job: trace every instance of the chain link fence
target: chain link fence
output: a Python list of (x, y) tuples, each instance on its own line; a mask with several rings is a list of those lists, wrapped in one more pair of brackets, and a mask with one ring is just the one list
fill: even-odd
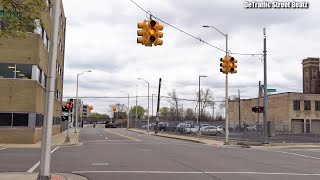
[[(230, 141), (241, 142), (252, 142), (259, 143), (263, 142), (276, 143), (320, 143), (320, 122), (311, 123), (297, 122), (279, 124), (275, 124), (272, 122), (267, 123), (266, 139), (264, 139), (263, 124), (261, 123), (250, 124), (243, 121), (239, 127), (239, 123), (229, 123), (229, 137)], [(225, 121), (220, 121), (202, 122), (198, 123), (194, 121), (160, 121), (159, 124), (158, 131), (161, 133), (177, 134), (181, 135), (207, 138), (219, 140), (225, 140)], [(141, 129), (147, 129), (147, 121), (138, 121), (134, 123), (134, 127)], [(150, 131), (154, 131), (156, 123), (154, 121), (150, 121), (149, 128)]]

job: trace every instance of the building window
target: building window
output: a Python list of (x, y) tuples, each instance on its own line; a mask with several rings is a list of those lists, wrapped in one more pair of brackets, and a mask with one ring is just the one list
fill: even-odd
[(317, 79), (317, 69), (312, 69), (312, 79)]
[(316, 111), (320, 111), (320, 101), (315, 101), (315, 109)]
[(32, 71), (32, 65), (30, 64), (14, 64), (0, 63), (0, 78), (10, 78), (27, 79), (31, 79)]
[(28, 118), (29, 114), (15, 113), (13, 115), (13, 126), (28, 126)]
[(44, 115), (40, 114), (36, 114), (36, 127), (42, 127), (43, 125), (43, 123)]
[(311, 105), (310, 101), (304, 101), (304, 110), (311, 110)]
[(20, 126), (27, 127), (28, 125), (29, 114), (27, 113), (0, 113), (0, 126), (10, 126), (8, 127), (15, 126)]
[(11, 126), (12, 124), (12, 113), (0, 113), (0, 126)]
[(15, 78), (15, 71), (16, 67), (15, 64), (0, 63), (0, 78)]
[(300, 101), (298, 100), (294, 100), (293, 103), (293, 110), (298, 111), (300, 110)]

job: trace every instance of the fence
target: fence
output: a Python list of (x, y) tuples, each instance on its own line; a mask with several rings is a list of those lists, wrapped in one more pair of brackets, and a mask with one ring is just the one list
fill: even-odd
[[(320, 123), (313, 123), (296, 122), (280, 124), (275, 124), (271, 122), (268, 122), (266, 132), (267, 136), (265, 140), (263, 134), (263, 123), (255, 124), (248, 124), (243, 122), (240, 127), (238, 123), (229, 123), (229, 137), (230, 141), (234, 141), (239, 142), (243, 141), (250, 142), (255, 142), (260, 143), (266, 140), (267, 142), (272, 143), (320, 143)], [(158, 131), (162, 133), (179, 134), (181, 135), (192, 136), (221, 140), (225, 139), (225, 121), (203, 122), (199, 123), (199, 127), (195, 121), (184, 122), (180, 121), (175, 121), (173, 122), (159, 122)], [(143, 121), (136, 122), (134, 127), (143, 129), (147, 129), (147, 122)], [(150, 131), (155, 131), (155, 122), (151, 122), (149, 127)]]

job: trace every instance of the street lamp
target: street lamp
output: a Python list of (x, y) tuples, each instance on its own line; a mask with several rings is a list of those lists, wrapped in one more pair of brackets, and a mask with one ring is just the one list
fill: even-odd
[[(225, 89), (225, 120), (226, 118), (225, 123), (225, 127), (226, 131), (225, 136), (225, 144), (229, 144), (229, 140), (228, 135), (229, 137), (228, 120), (228, 74), (226, 74)], [(226, 51), (226, 56), (228, 56), (229, 55), (228, 50), (228, 34), (225, 34), (220, 31), (220, 30), (213, 26), (204, 25), (203, 27), (208, 28), (212, 28), (219, 32), (221, 34), (226, 38), (226, 48), (225, 53)]]
[(156, 96), (156, 94), (152, 94), (152, 116), (151, 116), (153, 120), (153, 96)]
[(127, 129), (129, 129), (129, 120), (130, 122), (129, 117), (129, 112), (130, 114), (129, 107), (129, 93), (128, 93), (124, 91), (119, 91), (128, 95), (128, 108), (127, 112), (128, 110), (127, 115)]
[(199, 114), (197, 120), (197, 125), (199, 125), (199, 122), (201, 118), (202, 113), (201, 112), (201, 101), (200, 86), (200, 78), (203, 77), (208, 77), (204, 75), (199, 75), (199, 100), (198, 98), (199, 105), (199, 109), (198, 107)]
[(79, 100), (78, 97), (78, 88), (79, 82), (78, 84), (79, 78), (79, 76), (87, 72), (93, 72), (90, 70), (86, 71), (85, 71), (79, 74), (77, 74), (77, 81), (76, 96), (76, 101), (75, 108), (76, 116), (75, 129), (75, 133), (77, 133), (78, 119), (78, 103), (79, 105), (78, 100)]
[(147, 114), (148, 118), (147, 125), (147, 131), (149, 134), (149, 122), (150, 124), (149, 119), (149, 82), (141, 78), (138, 78), (138, 80), (142, 80), (146, 82), (148, 85), (148, 110)]

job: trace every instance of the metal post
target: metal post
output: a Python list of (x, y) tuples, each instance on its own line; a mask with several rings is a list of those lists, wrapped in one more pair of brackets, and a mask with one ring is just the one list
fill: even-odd
[(137, 117), (137, 84), (136, 87), (136, 107), (135, 120), (135, 127), (136, 129)]
[[(225, 136), (225, 143), (226, 145), (229, 144), (229, 128), (228, 121), (229, 123), (228, 118), (228, 74), (226, 74), (225, 89), (225, 124), (226, 122), (225, 127), (225, 131), (226, 129)], [(226, 39), (226, 56), (228, 56), (228, 34), (225, 35)]]
[(77, 74), (77, 82), (76, 93), (76, 97), (75, 112), (76, 112), (75, 115), (76, 113), (75, 117), (76, 115), (75, 120), (75, 133), (77, 133), (78, 118), (78, 104), (79, 104), (78, 100), (79, 102), (78, 97), (78, 84), (79, 74)]
[[(260, 119), (259, 121), (260, 115), (259, 111), (258, 110), (257, 117), (257, 137), (259, 137), (260, 132), (259, 134), (260, 129), (259, 127), (260, 123), (259, 125), (260, 121), (259, 123)], [(258, 98), (258, 107), (260, 107), (260, 103), (261, 89), (261, 81), (259, 81), (259, 85)]]
[(41, 157), (40, 160), (40, 172), (38, 176), (38, 180), (50, 180), (51, 178), (50, 170), (51, 158), (52, 131), (54, 105), (55, 87), (56, 69), (58, 45), (58, 33), (60, 25), (59, 21), (61, 0), (55, 0), (54, 3), (54, 7), (52, 19), (51, 30), (51, 36), (50, 38), (52, 42), (50, 45), (49, 60), (49, 72), (48, 81), (46, 89), (46, 99), (45, 112), (44, 125), (42, 129)]
[(215, 105), (213, 100), (212, 105), (212, 121), (214, 121), (214, 107)]
[(264, 106), (263, 123), (263, 127), (264, 143), (267, 143), (267, 129), (268, 111), (268, 107), (267, 90), (267, 59), (266, 40), (266, 30), (267, 29), (263, 28), (264, 40), (264, 72)]
[(199, 115), (198, 113), (197, 125), (199, 125), (199, 121), (202, 121), (200, 120), (201, 118), (201, 111), (200, 113), (201, 109), (201, 102), (200, 98), (201, 100), (200, 87), (200, 77), (201, 77), (199, 74), (199, 89), (198, 93), (199, 93), (198, 103), (199, 103), (198, 111)]
[(70, 142), (70, 133), (69, 129), (71, 117), (71, 109), (69, 106), (68, 113), (67, 130), (67, 134), (65, 142)]
[(152, 94), (152, 119), (153, 117), (153, 95), (155, 94)]
[(148, 110), (147, 114), (148, 118), (148, 127), (147, 131), (149, 134), (149, 123), (150, 125), (149, 116), (149, 82), (147, 82), (148, 84)]
[(159, 82), (158, 95), (157, 108), (156, 119), (155, 134), (159, 133), (158, 132), (159, 117), (160, 115), (160, 97), (161, 83), (161, 78), (159, 78)]
[(240, 98), (240, 91), (238, 88), (238, 96), (239, 110), (239, 130), (238, 128), (240, 134), (241, 120), (241, 110), (240, 101), (241, 103)]
[(130, 119), (130, 110), (129, 106), (130, 108), (129, 103), (129, 93), (128, 96), (128, 109), (127, 122), (127, 129), (129, 129)]

